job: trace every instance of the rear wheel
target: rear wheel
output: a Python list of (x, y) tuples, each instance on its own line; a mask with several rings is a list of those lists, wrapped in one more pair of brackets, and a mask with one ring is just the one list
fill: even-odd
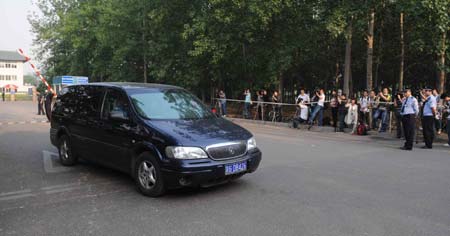
[(161, 169), (156, 159), (151, 154), (147, 153), (142, 153), (137, 159), (134, 169), (134, 175), (136, 183), (138, 188), (141, 193), (147, 196), (153, 197), (157, 197), (165, 193), (165, 189), (164, 182), (162, 176)]
[(62, 165), (67, 166), (71, 166), (76, 164), (77, 162), (77, 158), (72, 149), (71, 143), (69, 137), (66, 135), (62, 135), (59, 140), (59, 144), (58, 149), (60, 161), (61, 161)]

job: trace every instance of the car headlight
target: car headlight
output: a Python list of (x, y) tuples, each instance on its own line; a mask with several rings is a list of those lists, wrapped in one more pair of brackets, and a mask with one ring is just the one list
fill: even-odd
[(251, 150), (257, 148), (256, 141), (253, 137), (247, 140), (247, 150)]
[(171, 158), (180, 159), (197, 159), (208, 158), (208, 157), (204, 150), (200, 148), (196, 147), (184, 147), (170, 146), (165, 149), (167, 157)]

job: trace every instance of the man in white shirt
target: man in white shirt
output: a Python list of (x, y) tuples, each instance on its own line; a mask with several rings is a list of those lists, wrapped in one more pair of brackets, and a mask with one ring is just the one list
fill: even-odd
[(306, 103), (306, 105), (310, 103), (310, 98), (308, 94), (306, 94), (304, 89), (301, 89), (300, 92), (299, 96), (297, 97), (296, 102), (298, 104), (301, 98), (301, 100), (302, 100), (305, 105)]
[(309, 122), (310, 125), (308, 129), (310, 129), (312, 126), (315, 119), (317, 115), (319, 115), (318, 126), (322, 126), (323, 116), (323, 112), (325, 100), (325, 96), (323, 88), (318, 91), (316, 91), (316, 96), (318, 97), (318, 101), (316, 106), (314, 106), (314, 108), (312, 112), (310, 117)]

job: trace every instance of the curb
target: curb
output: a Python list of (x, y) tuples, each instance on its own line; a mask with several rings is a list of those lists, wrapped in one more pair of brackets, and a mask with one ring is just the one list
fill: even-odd
[(49, 123), (48, 120), (33, 120), (29, 121), (4, 121), (0, 122), (0, 126), (13, 125), (19, 125), (30, 124), (45, 123)]
[[(229, 117), (225, 118), (233, 122), (243, 123), (256, 124), (265, 126), (284, 127), (288, 128), (292, 128), (290, 123), (278, 122), (265, 121), (257, 120), (252, 120), (237, 118), (227, 118)], [(310, 131), (318, 132), (335, 133), (335, 131), (334, 127), (326, 126), (318, 126), (316, 125), (311, 127)], [(308, 130), (309, 125), (298, 125), (300, 126), (296, 129), (303, 130)], [(344, 130), (345, 133), (351, 133), (352, 129), (346, 128)]]
[[(265, 121), (257, 120), (253, 120), (238, 118), (231, 118), (228, 117), (224, 118), (233, 122), (240, 123), (256, 124), (264, 126), (280, 127), (291, 128), (290, 123), (278, 122)], [(316, 132), (331, 133), (335, 133), (334, 128), (329, 126), (314, 126), (309, 130), (308, 129), (308, 125), (299, 125), (299, 130), (305, 130)], [(386, 140), (399, 140), (395, 136), (395, 132), (390, 133), (388, 132), (384, 133), (380, 133), (373, 131), (369, 131), (368, 135), (364, 136), (378, 137), (382, 137)], [(447, 143), (446, 137), (435, 137), (434, 143)], [(352, 130), (348, 128), (344, 128), (344, 133), (351, 133)], [(419, 143), (424, 141), (420, 140)]]

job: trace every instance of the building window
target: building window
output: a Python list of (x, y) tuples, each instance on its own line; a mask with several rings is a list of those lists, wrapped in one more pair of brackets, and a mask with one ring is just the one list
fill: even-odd
[(6, 63), (5, 66), (5, 68), (11, 68), (11, 64), (10, 63)]
[(11, 80), (11, 76), (10, 75), (6, 75), (6, 81), (10, 81)]
[(5, 80), (5, 76), (4, 75), (0, 75), (0, 81)]
[(12, 75), (12, 80), (17, 81), (17, 75)]
[(13, 68), (17, 68), (17, 64), (12, 64), (11, 67)]
[(0, 68), (5, 68), (5, 63), (0, 62)]

